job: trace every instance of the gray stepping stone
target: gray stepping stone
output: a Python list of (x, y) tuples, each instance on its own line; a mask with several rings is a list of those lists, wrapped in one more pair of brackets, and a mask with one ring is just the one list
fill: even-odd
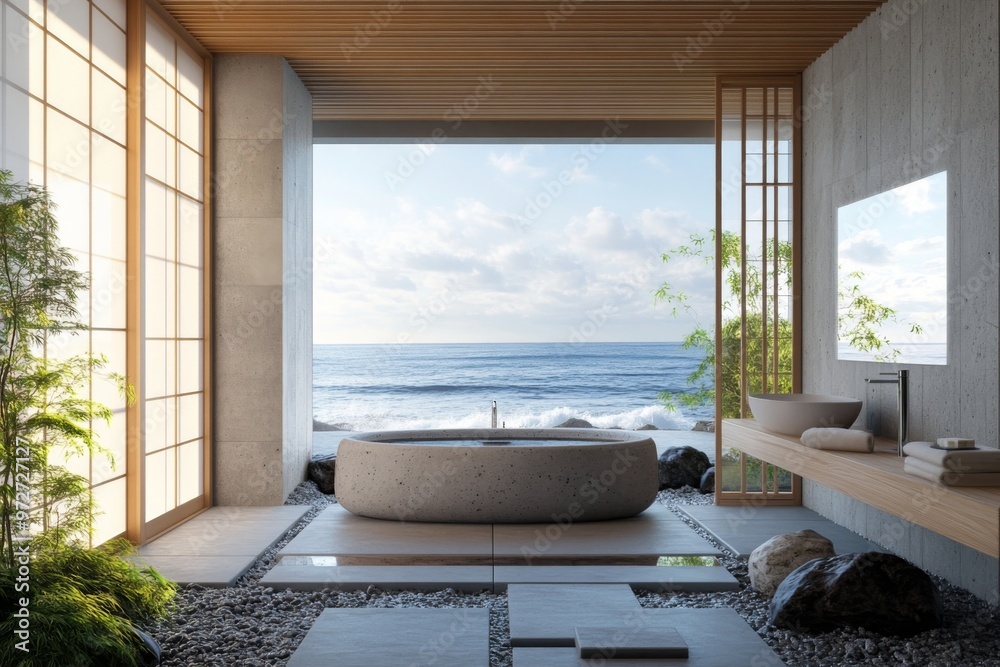
[(759, 520), (763, 517), (770, 519), (789, 519), (820, 520), (825, 519), (813, 510), (803, 506), (770, 506), (764, 507), (742, 506), (692, 505), (680, 505), (679, 509), (696, 521), (704, 520), (735, 520), (744, 521)]
[(446, 564), (491, 565), (493, 552), (491, 524), (444, 524), (389, 521), (357, 516), (335, 504), (320, 514), (278, 553), (283, 556), (336, 556), (341, 565), (437, 565)]
[(493, 568), (489, 566), (342, 566), (332, 565), (286, 564), (285, 561), (307, 561), (311, 558), (285, 557), (261, 579), (260, 584), (280, 590), (288, 589), (297, 590), (366, 590), (370, 585), (386, 590), (398, 590), (440, 591), (449, 588), (462, 591), (473, 592), (493, 589)]
[(425, 664), (485, 667), (489, 666), (489, 611), (484, 608), (427, 609), (423, 608), (364, 608), (360, 609), (324, 609), (298, 648), (287, 663), (288, 667), (328, 667), (332, 665), (394, 667), (409, 667), (416, 664)]
[(551, 563), (568, 564), (655, 565), (659, 556), (720, 556), (719, 551), (670, 510), (658, 504), (654, 505), (636, 517), (614, 521), (555, 524), (496, 524), (493, 535), (495, 563), (499, 565), (527, 565)]
[(183, 556), (161, 555), (144, 557), (140, 555), (126, 558), (141, 566), (151, 566), (168, 579), (182, 585), (194, 584), (214, 588), (222, 588), (233, 586), (238, 578), (248, 570), (257, 559), (258, 555), (204, 556)]
[(687, 645), (674, 627), (645, 623), (638, 626), (629, 626), (625, 625), (613, 626), (576, 628), (576, 647), (581, 658), (599, 659), (650, 658), (688, 658), (689, 653)]
[(569, 566), (547, 565), (543, 566), (495, 566), (493, 574), (495, 592), (503, 592), (510, 584), (627, 584), (634, 590), (644, 590), (682, 592), (711, 592), (739, 590), (740, 584), (723, 566), (669, 566), (665, 567), (649, 566), (607, 566), (589, 565)]
[[(642, 609), (639, 616), (630, 621), (674, 627), (688, 647), (689, 655), (687, 659), (667, 659), (637, 658), (589, 660), (580, 657), (576, 646), (560, 648), (542, 648), (514, 647), (513, 652), (513, 667), (592, 667), (595, 663), (608, 667), (661, 667), (665, 666), (728, 667), (751, 665), (758, 667), (777, 667), (785, 664), (734, 610), (726, 608), (699, 609), (685, 608), (667, 609)], [(609, 613), (606, 618), (609, 627), (621, 625), (622, 620)]]
[(870, 541), (804, 507), (762, 507), (758, 508), (703, 506), (685, 506), (680, 509), (693, 519), (719, 541), (740, 556), (747, 557), (759, 546), (776, 535), (796, 532), (805, 529), (812, 529), (831, 540), (837, 554), (885, 550), (881, 547)]
[(242, 507), (218, 506), (209, 509), (140, 548), (133, 561), (154, 567), (167, 577), (183, 585), (192, 583), (212, 587), (230, 587), (252, 564), (261, 553), (273, 544), (311, 508), (306, 506)]
[(517, 584), (508, 586), (508, 601), (511, 647), (575, 647), (575, 631), (577, 627), (601, 626), (612, 621), (616, 623), (626, 621), (642, 612), (642, 608), (629, 586), (624, 584), (597, 584), (579, 585), (557, 584)]

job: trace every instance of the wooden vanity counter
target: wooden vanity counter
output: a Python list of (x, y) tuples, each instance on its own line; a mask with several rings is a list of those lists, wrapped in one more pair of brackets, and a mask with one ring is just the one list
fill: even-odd
[(860, 453), (818, 450), (803, 446), (797, 438), (767, 432), (752, 419), (725, 419), (721, 431), (723, 448), (734, 448), (891, 514), (940, 534), (995, 558), (1000, 557), (1000, 488), (979, 488), (949, 487), (908, 475), (903, 470), (903, 458), (896, 455), (897, 442), (877, 438), (875, 452)]

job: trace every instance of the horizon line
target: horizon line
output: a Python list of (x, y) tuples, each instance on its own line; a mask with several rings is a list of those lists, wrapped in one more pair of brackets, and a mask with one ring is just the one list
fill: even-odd
[(391, 342), (381, 343), (313, 343), (314, 347), (318, 345), (346, 345), (369, 346), (407, 346), (430, 345), (526, 345), (549, 344), (558, 344), (574, 346), (585, 345), (616, 344), (634, 344), (638, 345), (649, 344), (662, 344), (683, 343), (683, 340), (672, 341), (567, 341), (480, 341), (458, 342), (417, 342), (395, 343)]

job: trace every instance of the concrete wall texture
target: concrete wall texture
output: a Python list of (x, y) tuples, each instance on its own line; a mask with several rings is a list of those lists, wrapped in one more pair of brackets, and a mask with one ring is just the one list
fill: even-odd
[(311, 452), (312, 336), (311, 332), (312, 170), (311, 98), (283, 58), (272, 56), (216, 56), (214, 71), (214, 144), (216, 169), (213, 180), (214, 214), (214, 415), (214, 498), (217, 505), (279, 505), (302, 478)]
[[(1000, 381), (998, 330), (1000, 254), (998, 187), (998, 3), (994, 0), (891, 0), (809, 67), (804, 74), (803, 168), (804, 336), (803, 391), (864, 397), (874, 423), (894, 424), (896, 406), (893, 392), (884, 387), (867, 390), (863, 379), (887, 370), (910, 368), (910, 441), (967, 433), (988, 447), (999, 445)], [(948, 364), (944, 366), (891, 365), (837, 360), (836, 319), (837, 267), (836, 208), (943, 170), (948, 171), (948, 323)], [(822, 514), (992, 602), (1000, 602), (997, 560), (809, 481), (804, 482), (804, 503)], [(895, 438), (894, 429), (881, 434)], [(933, 503), (919, 511), (934, 511)]]

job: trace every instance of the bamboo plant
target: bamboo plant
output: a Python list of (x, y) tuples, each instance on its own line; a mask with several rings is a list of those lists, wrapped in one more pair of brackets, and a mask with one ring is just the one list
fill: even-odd
[(0, 665), (140, 665), (143, 659), (145, 641), (134, 624), (167, 613), (176, 587), (153, 570), (136, 566), (123, 558), (134, 551), (125, 540), (116, 540), (97, 549), (89, 549), (94, 515), (88, 480), (56, 462), (57, 456), (107, 454), (93, 436), (94, 420), (111, 420), (110, 408), (90, 399), (87, 389), (93, 378), (117, 382), (129, 401), (134, 397), (123, 377), (103, 372), (105, 358), (88, 354), (64, 357), (51, 353), (61, 339), (85, 331), (75, 304), (88, 285), (87, 275), (75, 268), (75, 256), (60, 244), (52, 199), (43, 187), (13, 182), (12, 172), (0, 170), (0, 459)]

